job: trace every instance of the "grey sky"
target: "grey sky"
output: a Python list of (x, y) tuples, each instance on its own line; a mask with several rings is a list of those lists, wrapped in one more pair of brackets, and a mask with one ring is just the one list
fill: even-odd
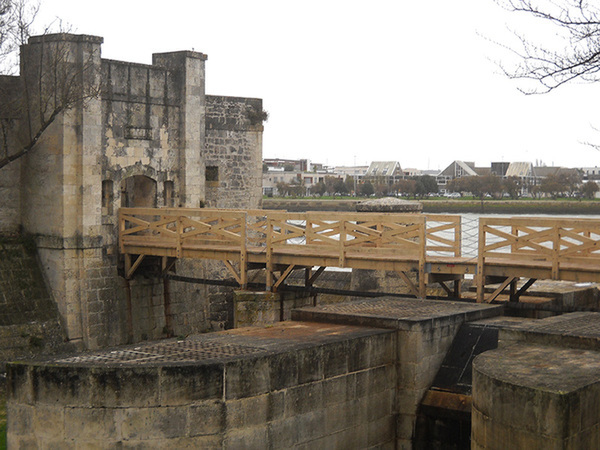
[(429, 2), (308, 0), (304, 2), (232, 0), (163, 1), (111, 0), (88, 2), (68, 0), (43, 0), (41, 23), (59, 17), (73, 25), (78, 33), (101, 35), (105, 40), (102, 57), (150, 64), (152, 52), (193, 49), (207, 54), (207, 90), (208, 94), (260, 97), (271, 116), (265, 127), (263, 157), (304, 158), (333, 165), (363, 164), (372, 160), (398, 160), (403, 167), (440, 169), (456, 158), (488, 166), (490, 161), (544, 161), (547, 165), (592, 166), (599, 164), (600, 153), (580, 142), (593, 140), (600, 143), (600, 132), (592, 130), (592, 125), (600, 128), (600, 118), (595, 107), (599, 99), (600, 85), (574, 84), (547, 95), (525, 96), (517, 91), (515, 84), (501, 75), (492, 61), (510, 56), (481, 35), (503, 42), (510, 38), (506, 23), (525, 26), (532, 34), (539, 30), (527, 21), (515, 22), (490, 0), (434, 1)]

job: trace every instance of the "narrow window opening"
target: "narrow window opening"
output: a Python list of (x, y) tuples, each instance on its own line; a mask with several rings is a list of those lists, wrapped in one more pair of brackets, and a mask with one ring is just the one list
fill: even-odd
[(164, 205), (167, 207), (173, 207), (174, 205), (174, 185), (173, 181), (165, 181), (164, 184)]
[(109, 215), (113, 214), (113, 203), (114, 199), (113, 184), (113, 180), (102, 180), (102, 215)]
[(206, 169), (206, 176), (205, 174), (207, 185), (210, 187), (217, 187), (218, 185), (219, 177), (219, 173), (218, 166), (207, 166)]

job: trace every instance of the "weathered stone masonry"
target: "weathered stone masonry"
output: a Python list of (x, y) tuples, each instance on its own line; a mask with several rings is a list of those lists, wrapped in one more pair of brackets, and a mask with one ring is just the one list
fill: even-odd
[[(90, 82), (100, 86), (100, 95), (59, 115), (29, 154), (0, 170), (0, 190), (8, 201), (0, 205), (0, 232), (13, 232), (20, 228), (36, 237), (40, 262), (70, 340), (88, 349), (124, 343), (130, 338), (127, 323), (127, 288), (117, 272), (118, 260), (116, 233), (118, 208), (122, 206), (169, 206), (198, 207), (206, 205), (223, 207), (258, 208), (260, 203), (260, 176), (262, 153), (262, 120), (255, 119), (262, 111), (262, 100), (205, 96), (205, 54), (187, 51), (154, 54), (152, 66), (100, 59), (102, 38), (95, 36), (60, 34), (32, 38), (22, 49), (21, 77), (3, 77), (0, 81), (0, 94), (12, 85), (24, 88), (26, 76), (39, 69), (38, 56), (59, 46), (65, 53), (69, 64), (89, 73)], [(164, 337), (166, 329), (163, 281), (140, 277), (130, 283), (134, 340)], [(212, 323), (209, 289), (170, 284), (172, 331), (177, 335), (209, 329)], [(204, 277), (212, 270), (209, 266), (178, 263), (178, 272)], [(2, 110), (4, 118), (12, 112)]]

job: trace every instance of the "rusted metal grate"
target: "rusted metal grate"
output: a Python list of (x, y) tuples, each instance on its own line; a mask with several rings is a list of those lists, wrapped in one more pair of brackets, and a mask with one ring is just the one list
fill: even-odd
[(575, 336), (600, 338), (600, 315), (588, 313), (586, 316), (570, 317), (561, 316), (560, 320), (555, 320), (550, 323), (548, 323), (541, 321), (535, 324), (528, 329), (537, 333), (543, 332), (541, 333), (557, 334)]
[(146, 363), (192, 362), (213, 359), (217, 359), (252, 354), (262, 351), (260, 347), (252, 347), (208, 341), (177, 341), (175, 342), (161, 343), (131, 348), (71, 357), (55, 361), (56, 363), (71, 364), (95, 364)]
[(402, 301), (383, 299), (378, 300), (340, 304), (323, 305), (316, 308), (318, 311), (338, 313), (343, 314), (367, 314), (393, 318), (402, 318), (419, 317), (427, 315), (435, 316), (442, 314), (463, 313), (475, 308), (473, 306), (462, 303), (456, 304), (449, 302), (438, 302), (432, 303), (419, 300), (415, 301), (404, 299)]

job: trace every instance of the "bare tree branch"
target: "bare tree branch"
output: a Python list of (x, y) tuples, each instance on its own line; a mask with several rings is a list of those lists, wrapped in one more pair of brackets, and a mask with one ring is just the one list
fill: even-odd
[(546, 93), (576, 79), (588, 82), (600, 81), (600, 10), (594, 3), (584, 0), (495, 0), (497, 4), (509, 11), (530, 16), (545, 24), (552, 26), (558, 40), (562, 42), (553, 46), (546, 44), (535, 44), (534, 37), (515, 33), (518, 41), (518, 48), (509, 48), (518, 58), (519, 62), (512, 67), (500, 66), (504, 73), (510, 78), (533, 82), (533, 87), (519, 88), (523, 93), (530, 94)]
[[(60, 36), (68, 30), (64, 28), (57, 34), (51, 34), (49, 25), (41, 36), (36, 37), (36, 51), (27, 53), (27, 70), (18, 77), (0, 77), (0, 142), (2, 149), (0, 156), (0, 169), (31, 151), (39, 141), (43, 134), (59, 115), (74, 107), (85, 107), (88, 101), (101, 95), (98, 81), (96, 60), (99, 55), (92, 53), (82, 61), (73, 61), (72, 47), (67, 35)], [(0, 0), (0, 67), (6, 67), (8, 56), (18, 47), (24, 45), (29, 41), (36, 16), (39, 10), (39, 2), (27, 0)], [(64, 25), (59, 20), (59, 27)], [(9, 66), (6, 71), (11, 72)]]

